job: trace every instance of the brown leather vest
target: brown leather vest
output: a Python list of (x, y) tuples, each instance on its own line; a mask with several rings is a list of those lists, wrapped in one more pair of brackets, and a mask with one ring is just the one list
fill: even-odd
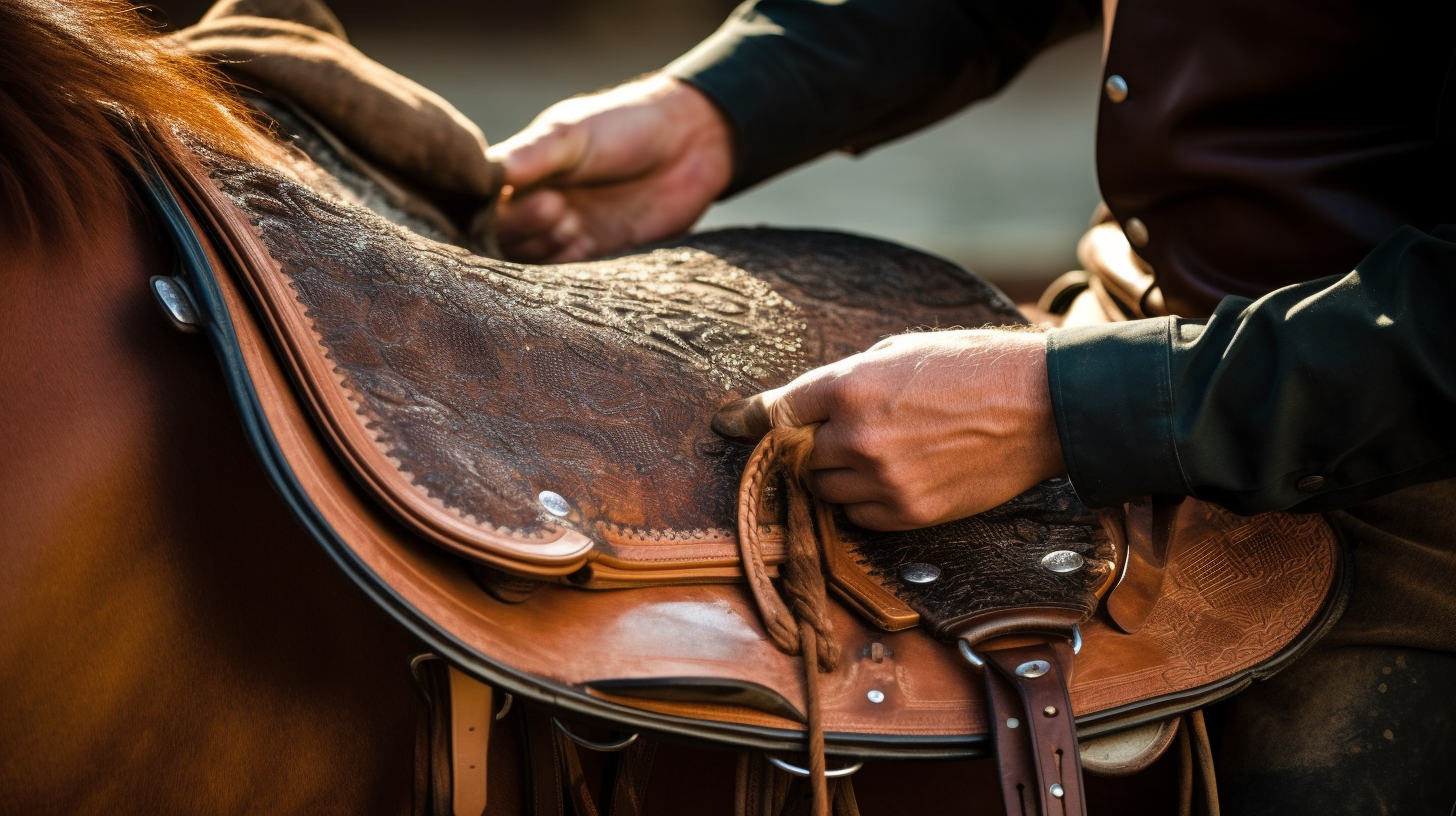
[(1415, 0), (1321, 3), (1257, 0), (1215, 0), (1199, 3), (1121, 0), (1108, 48), (1098, 129), (1097, 165), (1103, 196), (1140, 256), (1153, 267), (1169, 314), (1204, 316), (1227, 294), (1256, 297), (1284, 285), (1349, 271), (1380, 241), (1404, 223), (1426, 229), (1451, 219), (1453, 197), (1446, 190), (1450, 143), (1438, 138), (1439, 122), (1456, 104), (1456, 76), (1448, 83), (1456, 37), (1456, 5)]

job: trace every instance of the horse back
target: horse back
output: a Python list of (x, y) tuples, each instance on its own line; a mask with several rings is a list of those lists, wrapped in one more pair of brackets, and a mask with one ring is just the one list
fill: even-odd
[(408, 810), (416, 705), (404, 666), (414, 641), (352, 586), (288, 515), (243, 439), (211, 351), (200, 338), (177, 336), (158, 312), (146, 285), (150, 276), (168, 271), (172, 260), (140, 207), (120, 198), (87, 224), (85, 239), (0, 257), (0, 409), (8, 435), (0, 481), (4, 560), (0, 572), (0, 691), (8, 709), (0, 723), (0, 784), (14, 813), (145, 812), (396, 813)]

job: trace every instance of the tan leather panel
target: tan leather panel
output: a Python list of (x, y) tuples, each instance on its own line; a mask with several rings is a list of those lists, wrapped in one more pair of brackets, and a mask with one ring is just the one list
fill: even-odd
[(451, 784), (453, 816), (482, 816), (487, 802), (487, 765), (490, 734), (494, 716), (492, 688), (451, 666), (448, 671), (450, 697), (451, 739)]

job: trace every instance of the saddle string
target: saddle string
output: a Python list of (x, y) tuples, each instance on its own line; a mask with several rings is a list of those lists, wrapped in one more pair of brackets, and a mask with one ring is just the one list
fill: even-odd
[[(772, 429), (755, 447), (740, 482), (737, 516), (740, 553), (752, 595), (769, 636), (783, 653), (802, 655), (805, 684), (809, 766), (815, 816), (827, 816), (830, 802), (827, 791), (824, 735), (818, 674), (835, 671), (841, 654), (828, 617), (827, 593), (820, 536), (828, 540), (837, 537), (831, 507), (813, 497), (804, 484), (807, 461), (812, 450), (816, 425)], [(766, 494), (776, 480), (783, 487), (787, 514), (785, 530), (786, 556), (780, 568), (785, 600), (771, 582), (763, 555), (761, 515)]]

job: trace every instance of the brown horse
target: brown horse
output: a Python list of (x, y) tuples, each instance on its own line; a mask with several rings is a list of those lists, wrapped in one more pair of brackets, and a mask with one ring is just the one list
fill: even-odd
[(205, 68), (157, 50), (137, 16), (112, 3), (3, 1), (0, 5), (0, 282), (6, 318), (0, 324), (0, 411), (5, 420), (7, 463), (0, 481), (0, 700), (0, 811), (19, 813), (318, 813), (400, 813), (409, 809), (416, 706), (405, 664), (414, 642), (348, 584), (294, 522), (267, 484), (242, 435), (210, 349), (167, 328), (146, 290), (147, 277), (169, 267), (167, 252), (127, 186), (128, 147), (105, 117), (110, 104), (161, 123), (180, 124), (233, 152), (255, 151), (249, 125)]
[[(107, 114), (118, 109), (156, 129), (182, 128), (211, 147), (262, 162), (275, 156), (245, 109), (206, 66), (161, 50), (137, 15), (112, 0), (0, 0), (0, 303), (0, 412), (8, 438), (0, 485), (0, 811), (19, 813), (405, 813), (422, 807), (424, 783), (416, 779), (417, 726), (422, 708), (406, 666), (418, 643), (353, 587), (293, 519), (248, 448), (210, 348), (171, 329), (151, 301), (147, 278), (171, 270), (171, 250), (129, 184), (137, 159)], [(968, 802), (968, 782), (995, 808), (994, 769), (986, 763), (874, 764), (861, 773), (860, 801), (869, 813), (930, 812), (938, 802)], [(677, 749), (662, 754), (649, 812), (729, 813), (732, 808), (732, 764), (707, 751)], [(497, 729), (490, 812), (518, 812), (525, 801), (510, 729)], [(1168, 788), (1143, 788), (1144, 809), (1169, 801)], [(1091, 797), (1105, 800), (1113, 790), (1093, 783)]]

